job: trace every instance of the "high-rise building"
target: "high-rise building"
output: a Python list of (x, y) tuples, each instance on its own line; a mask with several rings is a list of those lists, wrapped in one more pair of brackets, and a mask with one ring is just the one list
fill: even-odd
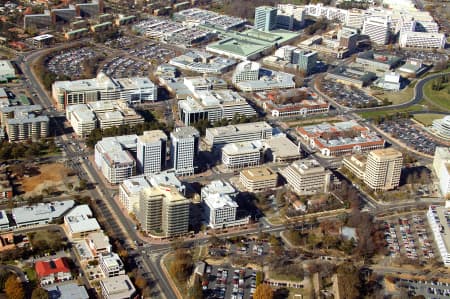
[(370, 40), (374, 43), (381, 45), (385, 45), (388, 43), (390, 35), (390, 22), (389, 17), (380, 17), (371, 17), (365, 20), (363, 25), (363, 29), (362, 33), (369, 36)]
[(136, 215), (141, 225), (142, 230), (167, 237), (171, 237), (181, 235), (188, 232), (189, 220), (189, 200), (182, 195), (175, 186), (166, 185), (168, 186), (162, 185), (146, 188), (141, 191), (139, 209)]
[(434, 170), (439, 181), (439, 185), (442, 197), (447, 197), (450, 193), (450, 147), (436, 147), (434, 156), (433, 165)]
[(255, 12), (255, 29), (265, 31), (269, 31), (275, 29), (277, 20), (277, 8), (268, 6), (259, 6), (261, 7), (256, 7)]
[(152, 131), (145, 131), (142, 136), (138, 136), (137, 143), (137, 166), (140, 173), (144, 174), (148, 174), (152, 173), (159, 172), (165, 168), (166, 160), (166, 150), (167, 136), (163, 131), (159, 130), (154, 130)]
[(365, 184), (369, 186), (372, 189), (377, 191), (382, 190), (388, 190), (393, 189), (399, 186), (400, 179), (403, 162), (403, 158), (402, 153), (392, 148), (388, 148), (371, 151), (368, 155), (364, 179)]
[(198, 131), (193, 127), (181, 127), (175, 129), (175, 131), (171, 133), (171, 149), (170, 153), (171, 165), (174, 169), (177, 175), (194, 175), (194, 165), (198, 152), (200, 135)]
[(311, 73), (313, 70), (316, 64), (317, 60), (317, 52), (313, 51), (306, 51), (298, 49), (297, 49), (293, 51), (292, 56), (292, 62), (293, 64), (297, 64), (299, 68), (299, 70), (304, 71), (307, 75)]

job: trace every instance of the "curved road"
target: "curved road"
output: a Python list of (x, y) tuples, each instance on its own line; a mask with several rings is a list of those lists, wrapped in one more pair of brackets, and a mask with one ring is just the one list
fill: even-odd
[[(424, 96), (423, 89), (425, 84), (430, 81), (441, 76), (450, 74), (449, 72), (442, 73), (432, 74), (418, 81), (417, 82), (414, 88), (414, 93), (412, 99), (409, 101), (401, 104), (385, 106), (374, 107), (370, 108), (352, 109), (339, 105), (336, 108), (339, 110), (352, 113), (356, 113), (373, 111), (377, 111), (390, 110), (394, 108), (406, 108), (413, 105), (417, 104), (421, 101)], [(323, 95), (323, 92), (319, 91), (314, 85), (316, 84), (310, 84), (313, 90)], [(326, 98), (330, 98), (327, 95)], [(333, 103), (338, 104), (333, 101)]]
[(0, 269), (7, 270), (7, 271), (15, 273), (20, 279), (22, 283), (27, 283), (27, 280), (23, 271), (18, 267), (10, 265), (0, 265)]

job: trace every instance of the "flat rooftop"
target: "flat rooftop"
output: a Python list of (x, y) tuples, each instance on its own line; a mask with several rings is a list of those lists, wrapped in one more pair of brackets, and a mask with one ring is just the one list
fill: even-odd
[(296, 145), (290, 140), (285, 136), (274, 136), (270, 139), (268, 139), (264, 140), (265, 145), (271, 148), (271, 149), (277, 157), (283, 158), (286, 157), (296, 157), (300, 158), (300, 154), (298, 146)]
[(34, 205), (15, 208), (12, 210), (12, 214), (15, 221), (17, 225), (25, 224), (30, 222), (34, 222), (47, 220), (51, 221), (52, 219), (57, 218), (61, 216), (68, 210), (74, 206), (75, 204), (74, 200), (68, 200), (64, 201), (55, 202), (47, 203), (41, 203)]
[(259, 167), (257, 168), (246, 169), (241, 171), (241, 175), (245, 176), (248, 180), (257, 180), (255, 181), (262, 180), (267, 180), (276, 179), (278, 174), (268, 167)]
[(231, 125), (220, 127), (211, 128), (207, 128), (207, 130), (211, 135), (218, 136), (231, 135), (248, 133), (249, 132), (256, 132), (266, 130), (272, 130), (272, 127), (266, 122), (252, 122), (254, 123), (239, 124), (235, 125)]
[(228, 155), (234, 155), (247, 154), (261, 151), (261, 150), (263, 146), (261, 142), (262, 141), (249, 141), (247, 142), (242, 142), (226, 144), (222, 149), (222, 152)]

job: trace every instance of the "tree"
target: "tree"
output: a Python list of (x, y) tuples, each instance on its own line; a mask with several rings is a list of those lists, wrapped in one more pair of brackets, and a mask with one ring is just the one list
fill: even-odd
[(16, 275), (10, 275), (7, 280), (5, 284), (5, 292), (7, 296), (8, 299), (24, 299), (25, 295), (23, 287), (21, 283)]
[(353, 265), (348, 263), (343, 263), (345, 264), (340, 265), (337, 270), (338, 280), (339, 278), (339, 283), (346, 287), (343, 289), (342, 298), (349, 299), (354, 298), (358, 298), (360, 294), (358, 289), (360, 285), (359, 272), (357, 268)]
[(5, 284), (7, 280), (11, 274), (11, 273), (5, 270), (1, 270), (0, 273), (0, 290), (3, 290), (5, 288)]
[(256, 286), (259, 286), (262, 282), (263, 284), (264, 278), (264, 272), (260, 271), (259, 270), (256, 274)]
[(48, 299), (49, 297), (48, 292), (44, 289), (40, 287), (39, 287), (35, 289), (34, 289), (32, 293), (31, 299)]
[(189, 288), (188, 294), (188, 298), (191, 299), (203, 299), (204, 297), (202, 289), (202, 285), (199, 276), (196, 276), (193, 284), (192, 287)]
[(273, 299), (274, 297), (274, 293), (271, 287), (267, 284), (262, 284), (258, 285), (255, 291), (253, 298), (256, 299)]

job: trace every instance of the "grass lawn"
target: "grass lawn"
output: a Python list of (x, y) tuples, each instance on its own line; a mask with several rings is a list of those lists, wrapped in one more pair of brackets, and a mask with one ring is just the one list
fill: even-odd
[(379, 116), (381, 117), (384, 116), (388, 115), (392, 115), (398, 112), (398, 113), (405, 112), (419, 111), (423, 110), (423, 109), (422, 105), (414, 105), (407, 108), (401, 109), (381, 110), (382, 111), (377, 110), (365, 112), (358, 113), (362, 118), (369, 119)]
[(379, 93), (377, 93), (373, 95), (378, 99), (382, 101), (386, 98), (388, 101), (392, 102), (393, 105), (401, 104), (409, 101), (412, 99), (414, 91), (414, 87), (413, 86), (409, 86), (398, 92), (390, 91), (382, 91)]
[(303, 277), (300, 276), (295, 274), (276, 274), (272, 272), (270, 272), (269, 275), (270, 279), (279, 280), (283, 280), (297, 282), (301, 282), (303, 281)]
[(37, 275), (34, 269), (32, 268), (27, 267), (23, 269), (25, 273), (30, 281), (31, 282), (36, 282), (37, 280)]
[(436, 119), (439, 119), (444, 117), (444, 115), (440, 114), (436, 114), (431, 113), (427, 114), (417, 114), (413, 116), (415, 120), (416, 120), (423, 124), (423, 125), (428, 126), (432, 125), (432, 121)]
[(429, 101), (433, 104), (446, 111), (450, 111), (450, 83), (444, 83), (442, 89), (438, 91), (432, 89), (433, 80), (427, 82), (424, 87), (424, 94), (427, 99), (427, 101)]

